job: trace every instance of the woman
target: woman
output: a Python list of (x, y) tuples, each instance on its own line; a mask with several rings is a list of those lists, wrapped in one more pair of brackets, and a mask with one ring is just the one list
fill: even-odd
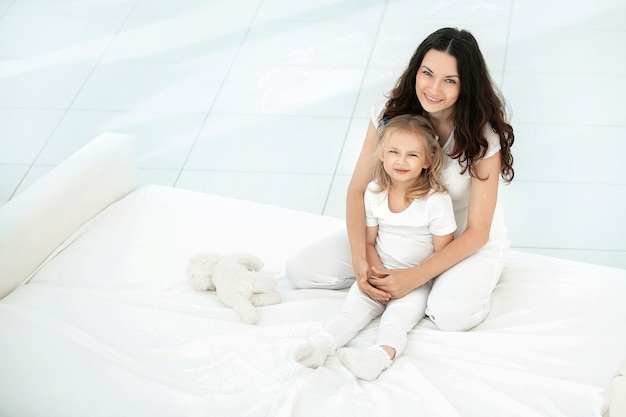
[[(355, 277), (359, 288), (371, 298), (384, 303), (403, 296), (433, 279), (433, 283), (425, 312), (441, 330), (467, 330), (482, 322), (489, 312), (491, 294), (501, 274), (509, 245), (503, 220), (497, 202), (500, 175), (508, 183), (514, 178), (513, 159), (510, 150), (514, 140), (513, 128), (506, 121), (504, 103), (494, 87), (478, 44), (469, 32), (452, 28), (443, 28), (429, 35), (418, 47), (386, 102), (374, 109), (363, 146), (348, 189), (346, 217), (348, 236), (336, 234), (302, 251), (287, 261), (287, 277), (299, 288), (346, 288)], [(400, 114), (415, 114), (427, 116), (434, 126), (445, 157), (442, 179), (453, 201), (457, 228), (454, 241), (419, 265), (404, 269), (377, 269), (370, 266), (366, 258), (364, 205), (363, 196), (372, 175), (369, 156), (375, 150), (378, 131), (386, 121)]]

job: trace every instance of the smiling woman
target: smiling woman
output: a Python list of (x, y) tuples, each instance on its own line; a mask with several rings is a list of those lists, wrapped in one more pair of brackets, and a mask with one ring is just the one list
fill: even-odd
[[(499, 176), (509, 182), (513, 177), (511, 147), (514, 140), (513, 128), (506, 120), (504, 103), (491, 81), (483, 55), (474, 36), (467, 31), (444, 27), (429, 35), (416, 49), (405, 71), (400, 77), (382, 107), (374, 108), (364, 143), (349, 186), (347, 201), (347, 229), (349, 250), (328, 252), (326, 248), (336, 248), (346, 241), (345, 234), (329, 237), (333, 242), (325, 241), (297, 254), (288, 262), (287, 273), (297, 287), (339, 288), (350, 286), (355, 277), (361, 291), (374, 300), (397, 299), (426, 284), (432, 284), (425, 312), (441, 330), (467, 330), (481, 323), (489, 313), (491, 294), (499, 279), (509, 247), (509, 243), (498, 203)], [(377, 132), (390, 120), (406, 114), (426, 116), (433, 125), (444, 154), (442, 181), (452, 198), (457, 226), (454, 241), (416, 266), (375, 271), (366, 256), (366, 232), (363, 196), (373, 176), (369, 157), (377, 146)], [(340, 270), (331, 268), (329, 264), (341, 266)], [(338, 253), (345, 256), (337, 260)]]

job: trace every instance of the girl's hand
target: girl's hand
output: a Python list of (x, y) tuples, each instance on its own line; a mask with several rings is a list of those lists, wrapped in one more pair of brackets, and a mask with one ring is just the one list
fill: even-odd
[(414, 272), (407, 269), (384, 269), (372, 267), (373, 274), (368, 280), (370, 284), (382, 291), (390, 295), (391, 299), (395, 299), (400, 298), (412, 291), (424, 283), (416, 283)]
[(355, 274), (356, 280), (360, 290), (366, 294), (372, 299), (381, 303), (386, 304), (390, 300), (391, 296), (387, 293), (371, 285), (371, 284), (368, 280), (371, 274), (373, 274), (369, 266), (366, 261), (358, 262), (353, 262), (353, 266)]

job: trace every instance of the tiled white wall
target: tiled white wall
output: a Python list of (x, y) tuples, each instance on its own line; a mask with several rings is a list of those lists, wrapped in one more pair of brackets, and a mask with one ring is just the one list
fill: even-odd
[(518, 139), (515, 148), (517, 173), (515, 183), (503, 189), (511, 238), (515, 246), (530, 251), (626, 268), (626, 222), (623, 207), (626, 203), (626, 181), (621, 173), (622, 156), (626, 150), (626, 119), (623, 102), (618, 98), (626, 92), (626, 55), (620, 51), (619, 43), (626, 38), (626, 3), (614, 1), (586, 2), (530, 2), (514, 2), (502, 89), (513, 107), (513, 120)]

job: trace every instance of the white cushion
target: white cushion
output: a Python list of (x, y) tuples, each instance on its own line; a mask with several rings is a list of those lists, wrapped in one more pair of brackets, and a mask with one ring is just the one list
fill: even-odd
[(7, 295), (28, 278), (49, 255), (82, 225), (107, 207), (138, 187), (138, 176), (135, 158), (136, 140), (130, 136), (114, 133), (103, 133), (93, 140), (0, 208), (0, 299)]

